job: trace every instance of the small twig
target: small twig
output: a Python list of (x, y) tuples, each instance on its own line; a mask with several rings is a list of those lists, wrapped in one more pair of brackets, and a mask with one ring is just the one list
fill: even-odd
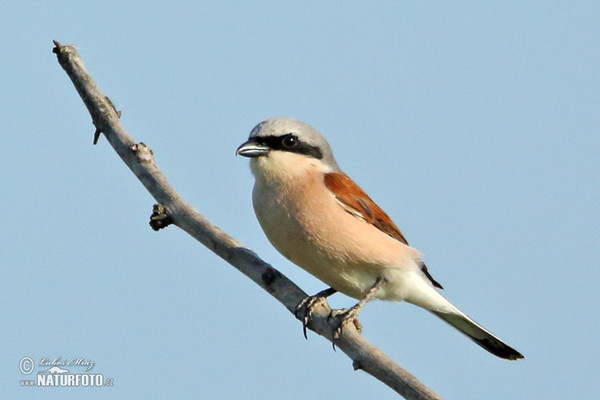
[[(281, 273), (259, 258), (254, 252), (231, 237), (212, 224), (183, 199), (179, 195), (170, 184), (157, 166), (151, 150), (142, 143), (137, 144), (129, 135), (119, 120), (120, 114), (109, 99), (102, 94), (85, 68), (79, 55), (73, 46), (63, 46), (54, 40), (54, 51), (60, 64), (70, 78), (89, 111), (97, 132), (102, 132), (120, 157), (162, 207), (156, 214), (156, 226), (172, 223), (185, 231), (259, 285), (281, 303), (299, 319), (303, 320), (302, 316), (296, 314), (298, 306), (308, 295)], [(408, 372), (396, 364), (388, 357), (364, 339), (353, 324), (347, 324), (334, 344), (352, 359), (354, 369), (362, 369), (384, 383), (407, 399), (431, 400), (440, 398)], [(315, 332), (333, 342), (333, 333), (340, 322), (334, 318), (330, 318), (331, 310), (326, 300), (322, 300), (313, 305), (307, 327)]]
[(166, 212), (165, 207), (161, 204), (155, 204), (153, 207), (153, 212), (150, 218), (150, 222), (149, 223), (152, 229), (156, 231), (165, 228), (173, 222)]

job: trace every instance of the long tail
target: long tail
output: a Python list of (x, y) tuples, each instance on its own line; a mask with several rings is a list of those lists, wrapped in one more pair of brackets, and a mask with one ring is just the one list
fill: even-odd
[(451, 325), (467, 336), (476, 343), (491, 353), (501, 358), (509, 360), (517, 360), (525, 357), (516, 350), (505, 343), (464, 314), (457, 310), (459, 312), (445, 312), (431, 311), (431, 312)]
[(457, 308), (441, 295), (426, 278), (422, 274), (417, 276), (410, 282), (412, 291), (407, 294), (405, 301), (426, 309), (451, 325), (467, 336), (477, 344), (491, 353), (501, 358), (511, 360), (515, 360), (524, 358), (524, 356), (516, 350), (503, 342), (498, 338), (478, 324)]

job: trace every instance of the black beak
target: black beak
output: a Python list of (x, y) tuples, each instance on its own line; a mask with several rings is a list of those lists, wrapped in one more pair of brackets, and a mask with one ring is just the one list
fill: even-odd
[(236, 151), (236, 155), (240, 155), (246, 157), (255, 158), (268, 155), (270, 151), (269, 147), (263, 144), (259, 144), (254, 138), (250, 138), (250, 139), (238, 147)]

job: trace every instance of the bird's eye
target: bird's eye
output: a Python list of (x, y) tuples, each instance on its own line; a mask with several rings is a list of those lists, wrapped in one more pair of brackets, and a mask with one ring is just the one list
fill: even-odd
[(288, 134), (282, 138), (282, 142), (281, 142), (284, 148), (290, 148), (294, 147), (297, 143), (298, 141), (297, 137), (291, 134)]

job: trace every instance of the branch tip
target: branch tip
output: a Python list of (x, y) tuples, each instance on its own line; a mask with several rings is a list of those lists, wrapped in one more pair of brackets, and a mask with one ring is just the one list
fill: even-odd
[(56, 54), (63, 47), (58, 41), (54, 40), (53, 41), (53, 42), (55, 46), (52, 51)]
[(94, 131), (93, 145), (97, 145), (101, 132), (100, 129), (96, 129), (95, 133)]

